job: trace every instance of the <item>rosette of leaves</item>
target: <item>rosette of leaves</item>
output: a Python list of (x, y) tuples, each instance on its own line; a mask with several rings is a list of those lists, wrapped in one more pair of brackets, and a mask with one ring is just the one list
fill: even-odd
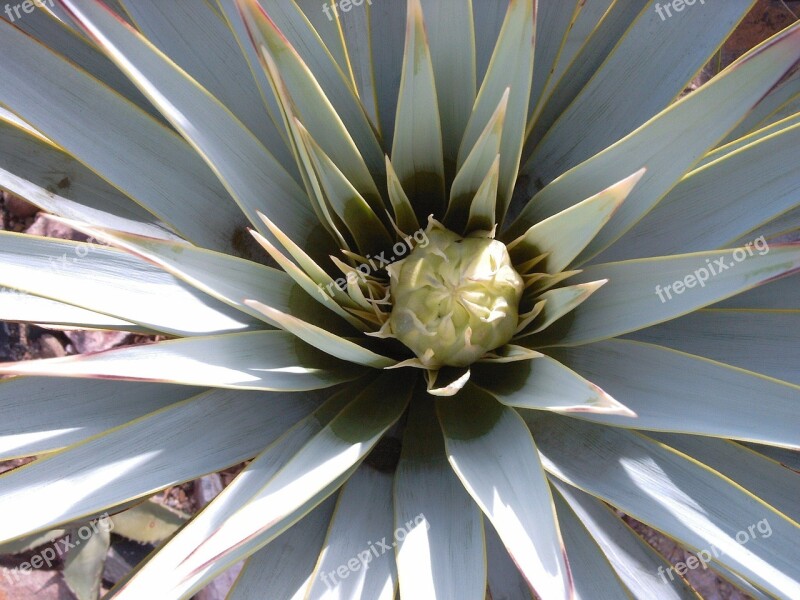
[[(0, 451), (3, 458), (37, 454), (39, 459), (0, 478), (0, 540), (10, 541), (118, 510), (161, 489), (252, 459), (230, 486), (110, 593), (113, 598), (187, 598), (224, 570), (247, 559), (230, 598), (531, 598), (693, 598), (691, 587), (627, 527), (612, 506), (708, 558), (703, 564), (755, 597), (798, 598), (798, 494), (797, 463), (800, 375), (797, 368), (798, 282), (789, 275), (800, 267), (797, 147), (800, 135), (800, 27), (794, 25), (755, 48), (689, 95), (682, 92), (755, 2), (732, 0), (659, 18), (652, 2), (381, 0), (336, 6), (314, 0), (128, 1), (61, 0), (0, 24), (1, 186), (101, 242), (88, 245), (10, 233), (0, 235), (2, 318), (52, 327), (123, 330), (163, 336), (155, 343), (94, 354), (2, 365), (0, 392)], [(437, 349), (412, 342), (394, 316), (393, 299), (410, 294), (422, 310), (415, 336), (447, 334)], [(421, 254), (429, 221), (465, 254)], [(405, 277), (401, 258), (421, 269)], [(476, 248), (492, 246), (483, 264)], [(485, 334), (497, 322), (504, 334)]]

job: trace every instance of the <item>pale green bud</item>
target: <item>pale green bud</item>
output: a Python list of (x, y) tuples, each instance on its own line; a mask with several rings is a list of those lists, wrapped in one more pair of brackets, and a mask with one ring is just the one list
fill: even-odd
[(508, 342), (518, 326), (518, 308), (523, 289), (523, 280), (513, 267), (505, 244), (492, 239), (475, 237), (462, 238), (436, 224), (428, 228), (428, 244), (417, 246), (407, 258), (390, 266), (389, 271), (393, 307), (388, 325), (392, 334), (414, 352), (426, 367), (467, 366), (488, 352)]

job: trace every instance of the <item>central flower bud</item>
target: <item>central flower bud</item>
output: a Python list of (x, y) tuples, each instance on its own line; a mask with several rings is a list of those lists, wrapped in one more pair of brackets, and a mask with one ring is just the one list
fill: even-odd
[(523, 279), (513, 268), (506, 246), (498, 241), (483, 237), (462, 238), (436, 224), (428, 228), (427, 243), (418, 245), (407, 258), (388, 267), (393, 305), (388, 324), (392, 334), (414, 352), (425, 367), (435, 369), (444, 366), (467, 366), (488, 352), (508, 342), (515, 332), (518, 322), (518, 309), (523, 289)]

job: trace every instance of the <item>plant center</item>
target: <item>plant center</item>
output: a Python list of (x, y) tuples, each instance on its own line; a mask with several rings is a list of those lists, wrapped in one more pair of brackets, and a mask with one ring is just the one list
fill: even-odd
[(518, 323), (518, 309), (524, 285), (521, 276), (515, 271), (505, 245), (499, 241), (485, 237), (461, 237), (437, 224), (428, 229), (427, 243), (418, 245), (407, 258), (388, 267), (393, 305), (389, 323), (391, 333), (415, 353), (425, 367), (434, 369), (444, 366), (467, 366), (488, 352), (508, 342), (515, 333)]

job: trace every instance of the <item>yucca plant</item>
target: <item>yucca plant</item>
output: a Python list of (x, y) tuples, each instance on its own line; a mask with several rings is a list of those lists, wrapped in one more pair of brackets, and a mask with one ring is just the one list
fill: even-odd
[[(800, 403), (798, 279), (786, 276), (800, 267), (797, 151), (800, 140), (800, 25), (775, 35), (686, 96), (683, 91), (755, 2), (747, 0), (687, 5), (665, 17), (658, 3), (635, 0), (382, 0), (323, 2), (319, 0), (57, 0), (38, 4), (0, 22), (0, 187), (31, 202), (100, 243), (84, 244), (3, 232), (0, 238), (1, 319), (53, 327), (122, 330), (162, 336), (154, 343), (92, 354), (1, 365), (0, 394), (0, 458), (39, 455), (39, 460), (0, 477), (0, 540), (11, 541), (126, 508), (167, 487), (252, 459), (231, 485), (111, 592), (114, 599), (187, 598), (242, 558), (247, 562), (228, 598), (381, 598), (430, 599), (695, 598), (685, 571), (710, 568), (755, 598), (800, 598), (798, 478)], [(627, 526), (624, 512), (697, 553), (695, 563), (672, 568)]]

